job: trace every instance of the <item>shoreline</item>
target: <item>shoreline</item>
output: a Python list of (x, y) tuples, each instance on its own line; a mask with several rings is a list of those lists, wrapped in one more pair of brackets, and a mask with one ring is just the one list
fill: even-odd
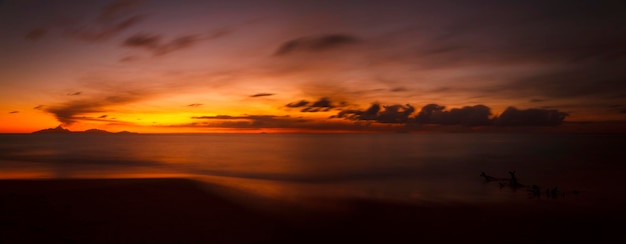
[(626, 234), (612, 222), (623, 220), (626, 215), (622, 212), (562, 204), (556, 201), (539, 204), (493, 203), (478, 204), (462, 203), (426, 203), (418, 205), (393, 203), (368, 199), (346, 198), (306, 199), (316, 203), (317, 209), (304, 208), (272, 200), (265, 200), (220, 186), (183, 178), (136, 178), (132, 179), (64, 179), (0, 180), (0, 242), (52, 243), (61, 242), (170, 242), (267, 243), (316, 243), (328, 241), (420, 242), (462, 241), (477, 242), (497, 240), (518, 243), (571, 240), (575, 241), (626, 240)]

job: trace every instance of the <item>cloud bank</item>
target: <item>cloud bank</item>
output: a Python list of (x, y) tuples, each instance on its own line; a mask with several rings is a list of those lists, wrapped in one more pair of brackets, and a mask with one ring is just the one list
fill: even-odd
[(367, 110), (344, 110), (335, 115), (330, 118), (340, 118), (357, 121), (367, 121), (383, 123), (411, 125), (422, 124), (449, 125), (476, 126), (556, 126), (561, 124), (569, 114), (553, 109), (544, 109), (534, 108), (522, 110), (511, 107), (507, 108), (501, 115), (495, 117), (491, 117), (492, 113), (490, 108), (484, 105), (467, 106), (460, 108), (453, 108), (449, 110), (445, 110), (446, 107), (436, 104), (430, 104), (423, 106), (419, 112), (414, 114), (415, 108), (409, 104), (403, 105), (394, 105), (382, 106), (377, 103), (373, 103)]

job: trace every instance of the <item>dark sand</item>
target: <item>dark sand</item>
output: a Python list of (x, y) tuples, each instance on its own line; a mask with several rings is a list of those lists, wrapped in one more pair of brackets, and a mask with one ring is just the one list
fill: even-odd
[(310, 208), (252, 197), (247, 198), (240, 193), (232, 193), (236, 198), (224, 197), (229, 189), (185, 179), (102, 179), (94, 180), (0, 180), (0, 243), (329, 243), (341, 242), (394, 243), (445, 243), (455, 241), (471, 243), (527, 243), (564, 242), (625, 243), (626, 235), (623, 225), (626, 215), (620, 210), (567, 204), (563, 201), (526, 201), (518, 203), (490, 203), (481, 204), (453, 203), (445, 204), (425, 203), (417, 205), (390, 203), (359, 199), (308, 199), (313, 205), (326, 207)]

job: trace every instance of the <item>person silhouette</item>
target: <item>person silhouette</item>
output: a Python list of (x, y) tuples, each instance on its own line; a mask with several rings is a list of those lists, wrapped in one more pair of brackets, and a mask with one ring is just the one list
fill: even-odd
[(509, 171), (509, 173), (511, 176), (511, 186), (517, 188), (517, 187), (521, 187), (523, 185), (519, 183), (515, 175), (516, 171)]
[(541, 191), (539, 186), (533, 184), (531, 188), (529, 190), (533, 196), (534, 197), (540, 197)]
[(487, 181), (494, 181), (495, 179), (496, 178), (488, 175), (483, 171), (480, 176), (484, 178), (486, 182)]

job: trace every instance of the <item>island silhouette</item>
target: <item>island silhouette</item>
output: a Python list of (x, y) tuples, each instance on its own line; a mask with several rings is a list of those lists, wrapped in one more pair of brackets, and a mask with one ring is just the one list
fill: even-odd
[(104, 130), (98, 129), (90, 129), (83, 131), (71, 131), (59, 125), (58, 127), (44, 129), (32, 132), (32, 134), (139, 134), (135, 132), (124, 131), (116, 132), (112, 132)]

